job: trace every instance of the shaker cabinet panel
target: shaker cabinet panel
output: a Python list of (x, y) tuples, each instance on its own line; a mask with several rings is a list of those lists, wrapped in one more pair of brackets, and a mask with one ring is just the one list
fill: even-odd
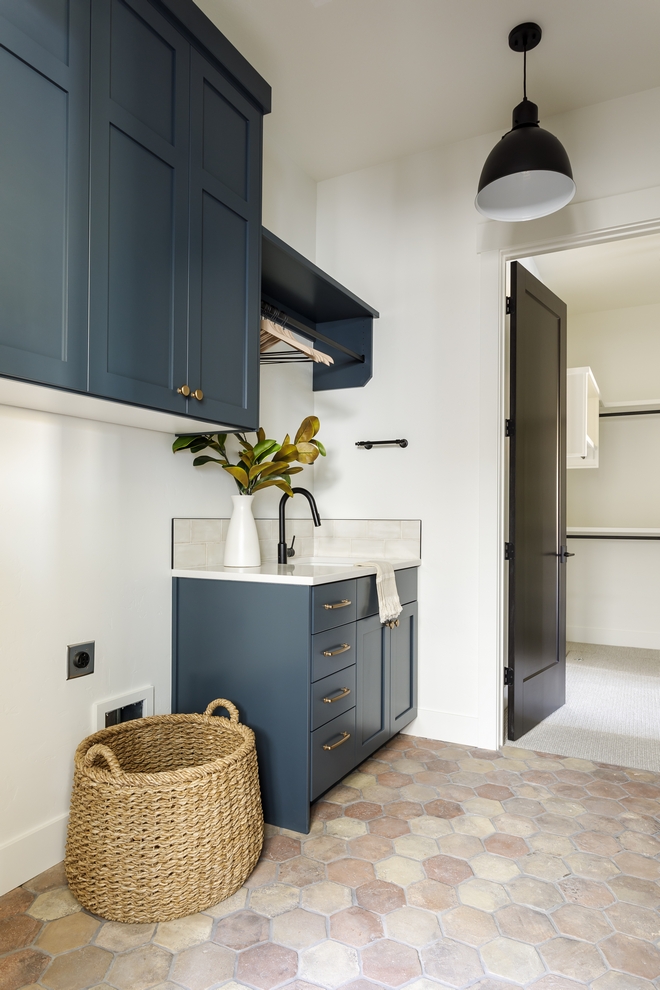
[(89, 0), (30, 0), (0, 0), (0, 129), (3, 151), (0, 160), (0, 374), (47, 384), (79, 389), (86, 388), (87, 360), (87, 267)]
[(405, 605), (399, 617), (399, 625), (390, 631), (391, 653), (391, 701), (390, 728), (392, 733), (396, 733), (416, 717), (417, 711), (417, 602)]
[(389, 630), (381, 624), (378, 614), (368, 618), (359, 620), (356, 624), (357, 710), (356, 743), (357, 757), (361, 762), (389, 739), (390, 704), (389, 640), (388, 635)]
[(198, 51), (191, 51), (190, 136), (191, 157), (190, 190), (190, 301), (189, 384), (193, 392), (200, 388), (204, 398), (190, 400), (192, 413), (242, 428), (258, 427), (258, 395), (261, 214), (261, 113), (242, 97)]
[(188, 246), (187, 232), (189, 45), (146, 0), (95, 0), (92, 21), (91, 243), (90, 314), (90, 391), (96, 394), (161, 409), (185, 413), (186, 399), (175, 390), (186, 383)]

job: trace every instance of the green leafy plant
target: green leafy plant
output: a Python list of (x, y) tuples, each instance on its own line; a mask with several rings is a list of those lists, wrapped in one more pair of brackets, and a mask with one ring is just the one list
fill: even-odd
[(304, 419), (292, 443), (288, 433), (282, 443), (267, 438), (262, 427), (257, 432), (257, 441), (254, 445), (249, 442), (244, 433), (237, 433), (236, 437), (241, 447), (237, 463), (231, 463), (226, 448), (227, 434), (197, 434), (177, 437), (172, 446), (174, 453), (187, 448), (194, 454), (209, 447), (221, 456), (202, 455), (193, 459), (193, 466), (199, 466), (210, 462), (218, 464), (234, 478), (241, 495), (251, 495), (267, 487), (275, 486), (292, 496), (291, 475), (302, 472), (303, 466), (292, 466), (296, 461), (301, 465), (312, 464), (319, 455), (326, 456), (326, 451), (321, 442), (314, 439), (320, 428), (319, 418), (312, 416)]

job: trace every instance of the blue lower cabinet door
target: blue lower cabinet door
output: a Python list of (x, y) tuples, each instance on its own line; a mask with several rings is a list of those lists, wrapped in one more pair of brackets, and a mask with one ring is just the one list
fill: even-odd
[(355, 707), (311, 733), (311, 800), (315, 800), (350, 772), (355, 765), (356, 758), (355, 741), (355, 728), (356, 722)]
[(90, 271), (90, 391), (95, 394), (153, 408), (185, 413), (187, 387), (198, 387), (188, 382), (187, 349), (189, 93), (190, 45), (148, 0), (94, 0), (92, 15), (91, 232)]
[(66, 3), (0, 0), (0, 132), (2, 139), (0, 169), (0, 374), (77, 390), (87, 389), (87, 270), (89, 115), (89, 0)]
[(358, 621), (356, 641), (357, 699), (356, 752), (358, 763), (365, 759), (386, 742), (392, 733), (390, 729), (390, 646), (389, 629), (382, 625), (378, 614)]
[(418, 602), (413, 602), (404, 606), (399, 618), (397, 626), (391, 630), (391, 696), (390, 727), (393, 735), (415, 718), (417, 714), (417, 614)]

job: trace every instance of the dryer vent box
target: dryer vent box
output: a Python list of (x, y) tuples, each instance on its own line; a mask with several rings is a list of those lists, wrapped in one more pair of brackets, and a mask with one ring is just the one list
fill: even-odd
[(93, 718), (92, 722), (94, 731), (142, 717), (153, 715), (154, 711), (154, 686), (148, 686), (137, 691), (98, 703), (93, 706)]

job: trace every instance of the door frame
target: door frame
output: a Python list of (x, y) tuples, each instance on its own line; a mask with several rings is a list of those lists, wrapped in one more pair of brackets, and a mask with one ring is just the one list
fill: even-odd
[(503, 706), (504, 667), (507, 663), (508, 577), (504, 555), (504, 545), (508, 528), (508, 449), (504, 431), (508, 406), (509, 326), (505, 311), (509, 262), (531, 256), (660, 233), (660, 186), (570, 205), (558, 213), (540, 220), (513, 224), (491, 221), (478, 225), (477, 252), (480, 256), (480, 365), (479, 458), (481, 469), (479, 487), (479, 528), (482, 535), (480, 554), (479, 668), (478, 707), (484, 718), (479, 735), (483, 744), (499, 750), (504, 737)]

